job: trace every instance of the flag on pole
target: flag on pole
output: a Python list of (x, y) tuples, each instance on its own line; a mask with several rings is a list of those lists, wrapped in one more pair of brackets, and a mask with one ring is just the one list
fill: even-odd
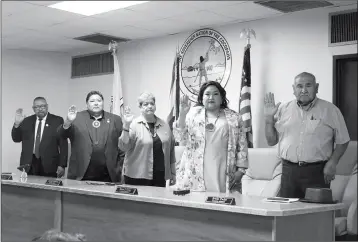
[(170, 88), (170, 96), (169, 94), (170, 102), (170, 112), (167, 118), (167, 121), (171, 129), (172, 129), (173, 122), (178, 119), (179, 113), (180, 92), (180, 82), (179, 59), (179, 55), (178, 46), (176, 52), (176, 53), (173, 65), (172, 72), (172, 80)]
[(118, 115), (122, 117), (124, 109), (124, 103), (122, 90), (122, 86), (120, 73), (119, 64), (118, 58), (115, 49), (112, 53), (113, 58), (114, 62), (114, 67), (113, 84), (111, 106), (111, 113)]
[[(122, 88), (121, 78), (118, 58), (117, 55), (117, 42), (113, 41), (111, 41), (109, 45), (109, 48), (112, 52), (114, 68), (113, 81), (110, 112), (114, 114), (118, 115), (123, 118), (124, 110), (124, 102)], [(117, 161), (120, 167), (121, 175), (121, 182), (124, 182), (124, 165), (123, 167), (124, 161), (124, 152), (119, 152), (117, 156)]]
[(251, 104), (251, 75), (250, 52), (250, 45), (248, 44), (245, 48), (244, 54), (243, 65), (242, 75), (241, 82), (241, 88), (239, 106), (239, 112), (243, 120), (245, 130), (246, 130), (248, 145), (249, 148), (253, 148), (253, 136), (252, 127)]

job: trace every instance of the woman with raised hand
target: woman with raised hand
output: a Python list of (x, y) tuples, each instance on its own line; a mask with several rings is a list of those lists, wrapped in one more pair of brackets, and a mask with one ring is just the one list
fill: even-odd
[(129, 108), (125, 107), (125, 112), (123, 118), (123, 132), (119, 139), (119, 148), (125, 152), (124, 169), (124, 178), (125, 184), (164, 187), (166, 186), (166, 180), (171, 180), (171, 184), (175, 183), (175, 158), (174, 147), (175, 141), (169, 126), (166, 122), (155, 115), (156, 107), (154, 94), (147, 92), (143, 92), (138, 98), (138, 103), (141, 113), (138, 117), (134, 118)]
[(185, 144), (185, 149), (181, 160), (177, 168), (177, 182), (176, 187), (179, 189), (189, 189), (195, 191), (228, 192), (234, 189), (241, 192), (241, 179), (248, 167), (248, 161), (247, 157), (248, 149), (246, 137), (244, 131), (242, 118), (238, 113), (228, 108), (225, 89), (217, 81), (210, 81), (203, 84), (200, 88), (197, 101), (198, 105), (190, 108), (188, 96), (182, 96), (180, 104), (180, 112), (178, 121), (173, 124), (173, 131), (176, 141)]

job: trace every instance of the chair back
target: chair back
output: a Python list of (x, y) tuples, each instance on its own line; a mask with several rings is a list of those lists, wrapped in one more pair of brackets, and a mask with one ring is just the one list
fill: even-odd
[(249, 167), (246, 173), (242, 179), (242, 194), (246, 195), (250, 195), (266, 197), (272, 197), (277, 196), (280, 188), (281, 183), (282, 167), (281, 161), (277, 154), (277, 148), (250, 148), (248, 153)]

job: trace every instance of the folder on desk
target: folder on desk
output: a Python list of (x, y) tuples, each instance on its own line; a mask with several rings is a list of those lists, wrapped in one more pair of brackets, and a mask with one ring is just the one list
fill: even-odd
[(276, 197), (268, 197), (270, 198), (265, 198), (264, 201), (267, 202), (285, 203), (289, 203), (298, 202), (299, 200), (299, 198), (292, 198)]

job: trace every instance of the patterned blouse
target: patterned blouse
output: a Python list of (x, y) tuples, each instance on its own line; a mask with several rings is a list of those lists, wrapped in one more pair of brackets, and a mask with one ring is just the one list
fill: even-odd
[[(184, 129), (178, 128), (175, 121), (173, 125), (173, 133), (176, 141), (186, 145), (180, 162), (177, 166), (176, 187), (180, 189), (189, 189), (193, 191), (206, 191), (204, 180), (204, 167), (205, 133), (205, 108), (202, 106), (191, 107), (191, 108), (186, 118), (186, 124)], [(228, 192), (230, 182), (233, 178), (236, 171), (236, 167), (244, 168), (248, 168), (248, 146), (242, 119), (238, 113), (230, 109), (226, 108), (224, 111), (229, 128), (229, 134), (227, 155), (226, 180), (226, 192)]]

